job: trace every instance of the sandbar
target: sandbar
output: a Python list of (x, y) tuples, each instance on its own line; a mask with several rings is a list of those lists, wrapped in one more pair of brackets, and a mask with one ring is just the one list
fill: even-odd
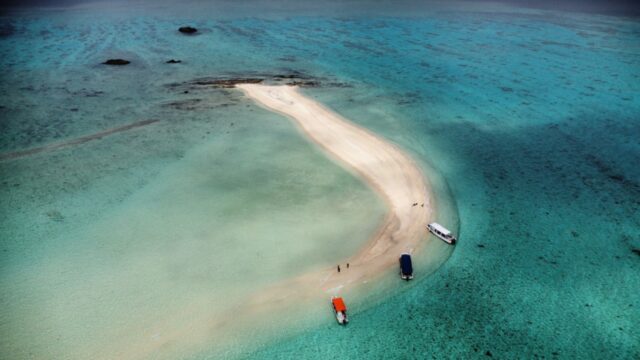
[[(301, 93), (297, 87), (284, 85), (274, 86), (259, 84), (237, 84), (238, 88), (262, 107), (281, 114), (292, 120), (305, 136), (325, 151), (327, 155), (347, 170), (356, 173), (387, 203), (388, 213), (378, 230), (359, 252), (350, 256), (346, 254), (340, 274), (334, 266), (318, 273), (303, 275), (296, 280), (297, 286), (289, 282), (278, 287), (277, 293), (282, 294), (284, 289), (297, 289), (296, 294), (336, 294), (350, 286), (367, 281), (397, 265), (400, 253), (411, 252), (423, 241), (432, 241), (427, 237), (426, 224), (432, 220), (434, 213), (430, 189), (420, 169), (409, 156), (392, 143), (353, 123)], [(343, 267), (347, 262), (351, 265), (348, 270)], [(307, 289), (301, 292), (301, 286)]]
[[(168, 327), (162, 324), (177, 324), (180, 319), (190, 317), (192, 311), (199, 311), (188, 306), (181, 312), (169, 314), (157, 328), (162, 330), (162, 337), (150, 339), (142, 343), (134, 343), (118, 352), (118, 358), (168, 357), (187, 348), (216, 348), (224, 354), (225, 347), (246, 339), (248, 329), (267, 328), (265, 324), (278, 324), (278, 332), (283, 324), (293, 324), (292, 319), (301, 312), (314, 312), (319, 303), (326, 301), (327, 307), (331, 296), (339, 295), (377, 278), (397, 267), (400, 254), (416, 250), (429, 251), (433, 241), (425, 227), (434, 217), (433, 200), (430, 188), (420, 169), (409, 156), (392, 143), (353, 123), (301, 93), (297, 87), (285, 85), (237, 84), (237, 88), (241, 89), (248, 97), (264, 108), (284, 115), (294, 123), (305, 137), (321, 148), (332, 159), (346, 170), (352, 172), (372, 188), (386, 203), (388, 211), (375, 232), (363, 247), (356, 254), (346, 254), (335, 262), (342, 264), (342, 271), (338, 273), (335, 265), (323, 267), (256, 290), (243, 301), (236, 304), (228, 311), (210, 316), (203, 316), (203, 321), (185, 326)], [(345, 263), (351, 264), (347, 270)]]

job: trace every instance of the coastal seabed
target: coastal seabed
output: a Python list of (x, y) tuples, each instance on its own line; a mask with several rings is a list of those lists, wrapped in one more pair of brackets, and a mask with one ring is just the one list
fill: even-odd
[[(0, 174), (0, 358), (47, 358), (352, 358), (455, 357), (640, 358), (640, 339), (634, 325), (640, 322), (640, 256), (640, 145), (636, 136), (640, 131), (640, 50), (637, 46), (638, 22), (627, 17), (512, 8), (499, 5), (480, 8), (421, 8), (371, 3), (365, 16), (347, 5), (293, 8), (287, 11), (197, 1), (185, 6), (167, 1), (160, 3), (95, 3), (52, 9), (13, 10), (0, 14)], [(460, 236), (455, 249), (441, 242), (430, 243), (425, 229), (424, 247), (414, 249), (415, 281), (401, 282), (394, 268), (343, 292), (351, 321), (347, 328), (336, 326), (327, 295), (289, 303), (274, 296), (268, 307), (251, 307), (251, 297), (303, 276), (335, 268), (363, 250), (385, 220), (389, 204), (357, 174), (310, 141), (289, 118), (262, 108), (238, 89), (193, 85), (211, 78), (266, 77), (276, 74), (302, 76), (319, 83), (299, 93), (400, 149), (413, 160), (432, 190), (435, 218)], [(110, 58), (128, 59), (129, 65), (112, 68), (101, 63)], [(185, 24), (199, 28), (197, 35), (183, 35), (176, 30)]]
[[(10, 293), (24, 298), (16, 309), (22, 322), (13, 326), (30, 331), (35, 327), (44, 334), (56, 330), (56, 343), (47, 343), (47, 337), (30, 339), (32, 354), (42, 345), (44, 351), (61, 357), (124, 358), (170, 358), (190, 353), (225, 354), (248, 350), (288, 331), (333, 319), (326, 307), (331, 295), (348, 295), (353, 313), (374, 303), (381, 293), (395, 288), (388, 277), (401, 252), (414, 251), (423, 277), (434, 271), (450, 255), (450, 248), (428, 237), (424, 225), (433, 218), (434, 199), (415, 163), (393, 146), (341, 119), (287, 86), (255, 86), (241, 88), (251, 94), (278, 92), (299, 103), (299, 116), (313, 124), (328, 124), (326, 129), (307, 128), (304, 133), (282, 127), (278, 136), (288, 136), (286, 147), (297, 154), (286, 159), (288, 167), (263, 157), (261, 166), (244, 166), (252, 155), (233, 145), (224, 145), (222, 162), (218, 143), (204, 145), (155, 175), (153, 181), (89, 225), (65, 234), (66, 248), (48, 250), (45, 256), (13, 276), (14, 283), (4, 284)], [(317, 146), (299, 141), (305, 132), (340, 159), (345, 158), (345, 169), (355, 168), (359, 174), (351, 175), (317, 153)], [(242, 148), (268, 150), (269, 146), (283, 146), (282, 139), (256, 136), (242, 142)], [(386, 206), (353, 176), (365, 176), (388, 202)], [(56, 222), (65, 222), (62, 211), (56, 209), (46, 214)], [(224, 162), (235, 163), (232, 173), (216, 174), (219, 170), (232, 167)], [(30, 313), (33, 308), (54, 309), (48, 313)], [(333, 262), (342, 263), (344, 272), (337, 274)], [(304, 179), (291, 179), (291, 173), (304, 174)], [(308, 185), (309, 171), (316, 184)], [(334, 142), (344, 135), (344, 146)], [(416, 199), (422, 206), (411, 206)], [(259, 171), (259, 176), (244, 173)]]

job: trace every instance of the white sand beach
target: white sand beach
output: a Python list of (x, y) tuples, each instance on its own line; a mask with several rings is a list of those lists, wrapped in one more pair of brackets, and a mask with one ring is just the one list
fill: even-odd
[[(307, 137), (319, 146), (332, 158), (349, 171), (353, 171), (363, 178), (388, 204), (389, 212), (379, 229), (364, 248), (342, 261), (343, 269), (339, 274), (334, 266), (319, 273), (306, 275), (296, 279), (296, 286), (288, 282), (277, 287), (278, 298), (283, 298), (285, 294), (293, 292), (317, 295), (338, 293), (353, 285), (364, 282), (397, 265), (399, 255), (404, 252), (411, 252), (420, 245), (433, 240), (427, 237), (426, 225), (433, 217), (432, 197), (427, 183), (420, 170), (407, 154), (391, 143), (352, 123), (299, 92), (296, 86), (272, 86), (256, 84), (236, 85), (249, 97), (265, 108), (283, 114), (292, 120)], [(253, 300), (258, 304), (266, 299), (261, 296)], [(347, 262), (351, 265), (348, 270), (343, 267)]]
[(270, 284), (253, 288), (229, 307), (217, 308), (216, 303), (227, 294), (221, 293), (215, 296), (195, 297), (187, 304), (159, 318), (149, 319), (147, 324), (132, 325), (130, 329), (120, 329), (125, 338), (119, 341), (118, 350), (114, 352), (111, 342), (106, 342), (97, 349), (93, 346), (84, 349), (82, 354), (104, 354), (106, 358), (134, 359), (147, 358), (169, 358), (201, 351), (218, 351), (223, 354), (230, 349), (249, 346), (248, 334), (283, 333), (283, 327), (300, 325), (297, 319), (302, 318), (316, 322), (332, 317), (321, 304), (329, 304), (330, 296), (349, 294), (352, 289), (362, 289), (363, 283), (371, 282), (397, 268), (400, 253), (418, 250), (432, 252), (437, 258), (439, 242), (428, 236), (426, 225), (434, 217), (433, 200), (428, 185), (420, 170), (410, 157), (393, 144), (354, 124), (302, 94), (296, 87), (255, 85), (244, 84), (236, 86), (249, 97), (268, 110), (280, 113), (292, 120), (306, 137), (326, 152), (334, 161), (363, 179), (386, 203), (388, 211), (367, 244), (355, 253), (344, 252), (335, 262), (341, 264), (342, 270), (339, 274), (334, 264)]

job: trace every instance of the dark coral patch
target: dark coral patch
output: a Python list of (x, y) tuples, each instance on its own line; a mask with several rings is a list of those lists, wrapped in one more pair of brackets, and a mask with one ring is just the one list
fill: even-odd
[(122, 59), (110, 59), (106, 61), (101, 64), (112, 65), (118, 65), (118, 66), (130, 64), (130, 61)]

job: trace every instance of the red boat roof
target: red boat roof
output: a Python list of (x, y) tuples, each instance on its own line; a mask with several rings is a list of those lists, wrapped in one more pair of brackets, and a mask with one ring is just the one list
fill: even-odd
[(332, 301), (335, 311), (341, 312), (339, 311), (342, 311), (343, 312), (347, 310), (346, 306), (342, 298), (340, 297), (335, 297), (337, 298), (333, 298)]

